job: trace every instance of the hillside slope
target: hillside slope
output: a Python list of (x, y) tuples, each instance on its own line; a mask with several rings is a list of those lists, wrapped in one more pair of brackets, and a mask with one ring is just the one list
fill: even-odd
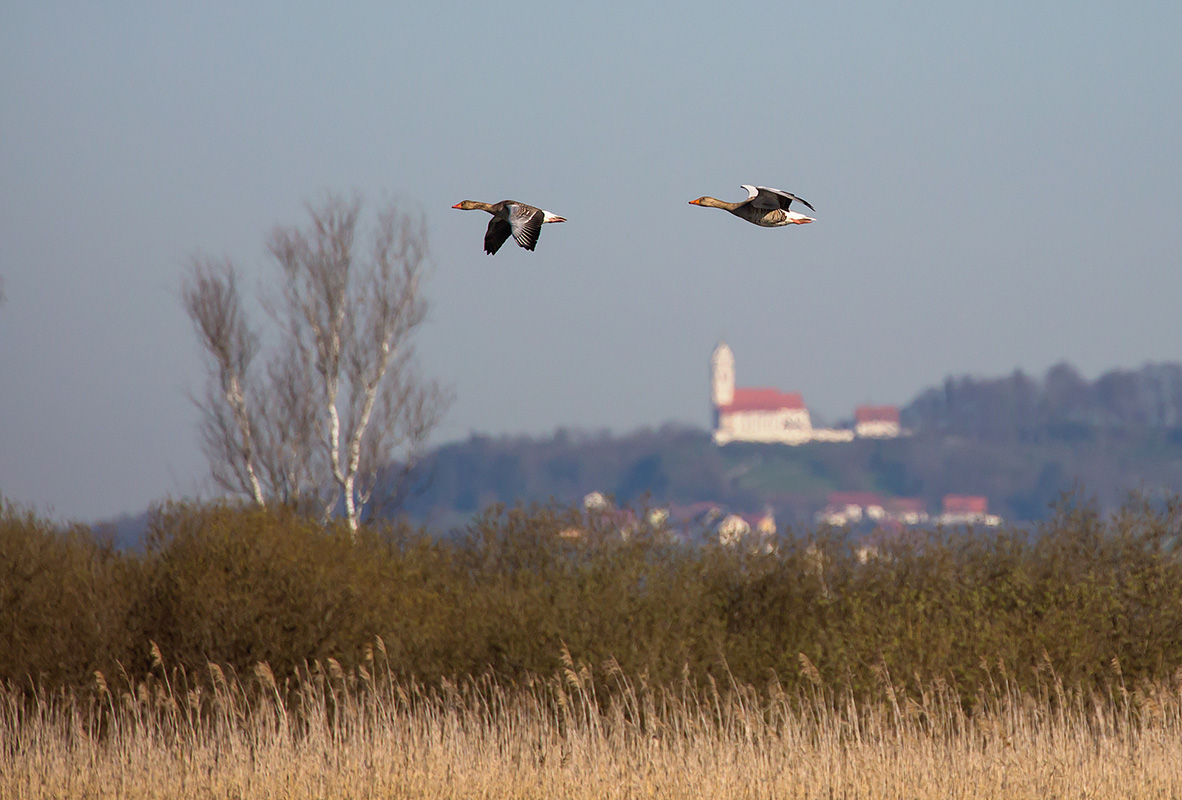
[(893, 440), (857, 440), (851, 443), (812, 443), (798, 447), (736, 443), (717, 448), (706, 430), (670, 426), (618, 436), (561, 431), (543, 438), (478, 436), (437, 448), (422, 464), (402, 508), (416, 518), (454, 525), (492, 503), (541, 502), (574, 503), (593, 490), (609, 494), (620, 504), (686, 505), (706, 501), (747, 513), (774, 510), (779, 521), (808, 525), (833, 491), (873, 491), (889, 497), (916, 497), (937, 513), (945, 494), (984, 495), (992, 513), (1014, 521), (1043, 520), (1063, 493), (1080, 488), (1105, 508), (1116, 507), (1135, 491), (1162, 494), (1182, 493), (1182, 364), (1147, 365), (1138, 370), (1112, 370), (1089, 383), (1067, 364), (1059, 364), (1039, 380), (1019, 372), (1000, 378), (949, 378), (942, 387), (927, 389), (900, 411), (903, 424), (913, 435)]

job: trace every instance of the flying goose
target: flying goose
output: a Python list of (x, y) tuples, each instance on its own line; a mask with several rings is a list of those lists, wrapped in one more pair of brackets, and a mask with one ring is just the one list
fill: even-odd
[(726, 202), (707, 195), (688, 202), (693, 205), (724, 209), (739, 217), (759, 226), (768, 227), (811, 223), (815, 219), (788, 209), (793, 200), (815, 211), (808, 202), (788, 192), (763, 186), (741, 185), (748, 193), (748, 197), (745, 201), (734, 203)]
[(565, 218), (539, 208), (511, 200), (505, 200), (494, 204), (465, 200), (451, 207), (462, 210), (482, 210), (492, 214), (485, 236), (484, 244), (486, 253), (495, 254), (511, 234), (519, 246), (533, 252), (539, 237), (542, 223), (565, 222)]

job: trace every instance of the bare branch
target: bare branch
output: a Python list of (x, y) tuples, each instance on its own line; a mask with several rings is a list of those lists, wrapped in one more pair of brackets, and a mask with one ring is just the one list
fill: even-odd
[(244, 325), (233, 268), (196, 262), (185, 290), (186, 307), (212, 360), (217, 390), (211, 389), (203, 403), (203, 439), (216, 481), (225, 488), (327, 515), (340, 508), (354, 531), (374, 489), (379, 470), (392, 462), (411, 465), (451, 400), (436, 384), (422, 381), (414, 370), (413, 337), (426, 318), (427, 305), (421, 286), (428, 259), (427, 231), (422, 216), (405, 214), (392, 204), (380, 210), (367, 232), (361, 224), (361, 200), (331, 196), (308, 209), (310, 220), (306, 227), (276, 227), (268, 245), (281, 270), (277, 299), (264, 305), (280, 329), (275, 351), (268, 360), (264, 382), (246, 382), (260, 340)]
[(203, 347), (212, 359), (209, 393), (202, 407), (204, 414), (202, 431), (204, 448), (213, 466), (214, 479), (225, 489), (247, 493), (259, 505), (264, 505), (264, 495), (255, 470), (254, 423), (247, 399), (247, 380), (250, 364), (259, 349), (258, 337), (246, 325), (237, 288), (236, 272), (229, 262), (218, 264), (204, 258), (195, 258), (183, 283), (182, 294), (184, 305), (199, 334)]
[(307, 372), (297, 350), (283, 349), (275, 354), (267, 370), (269, 384), (265, 402), (260, 410), (260, 462), (265, 472), (272, 496), (284, 504), (305, 512), (324, 514), (332, 502), (323, 496), (323, 482), (318, 480), (324, 456), (316, 446), (319, 439), (315, 383)]

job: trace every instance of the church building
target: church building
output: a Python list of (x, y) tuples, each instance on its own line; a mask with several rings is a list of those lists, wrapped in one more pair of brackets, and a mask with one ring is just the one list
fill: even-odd
[(735, 388), (735, 355), (725, 343), (720, 342), (711, 355), (711, 398), (714, 410), (713, 440), (720, 445), (733, 441), (776, 443), (798, 445), (812, 441), (853, 441), (854, 431), (846, 429), (813, 429), (807, 408), (800, 393), (785, 393), (773, 388)]
[(713, 439), (718, 446), (734, 441), (773, 443), (799, 445), (808, 442), (850, 442), (856, 437), (885, 439), (908, 435), (901, 427), (898, 407), (886, 405), (862, 405), (855, 410), (855, 428), (814, 428), (801, 394), (797, 392), (786, 393), (772, 388), (736, 388), (735, 383), (735, 360), (733, 352), (723, 341), (713, 351), (710, 362), (711, 401), (713, 408)]

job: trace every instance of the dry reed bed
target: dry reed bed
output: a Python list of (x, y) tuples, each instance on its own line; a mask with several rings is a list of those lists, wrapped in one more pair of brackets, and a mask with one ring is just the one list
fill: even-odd
[(1107, 692), (1067, 690), (1047, 667), (1035, 692), (1020, 691), (1002, 674), (968, 701), (943, 683), (908, 692), (881, 669), (878, 695), (862, 699), (822, 685), (815, 670), (802, 655), (802, 689), (787, 693), (774, 679), (767, 688), (712, 683), (658, 689), (624, 675), (610, 662), (599, 675), (567, 658), (564, 674), (514, 685), (486, 675), (432, 688), (398, 679), (382, 664), (380, 639), (377, 656), (347, 672), (334, 660), (311, 665), (280, 681), (261, 663), (251, 677), (228, 675), (214, 663), (199, 677), (167, 669), (154, 646), (155, 672), (143, 681), (97, 675), (93, 695), (28, 693), (9, 686), (0, 695), (0, 798), (535, 798), (547, 800), (618, 798), (911, 798), (1153, 798), (1182, 796), (1182, 683), (1125, 689), (1115, 663), (1113, 689)]

